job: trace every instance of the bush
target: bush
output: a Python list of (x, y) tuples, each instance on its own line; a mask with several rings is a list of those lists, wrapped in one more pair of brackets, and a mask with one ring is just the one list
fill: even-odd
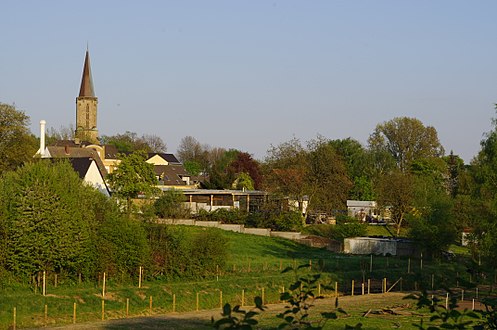
[(155, 201), (154, 206), (156, 215), (162, 218), (190, 218), (190, 211), (184, 207), (182, 203), (186, 201), (183, 193), (178, 190), (172, 189), (162, 193), (162, 195)]
[(204, 228), (201, 232), (197, 232), (193, 234), (186, 228), (179, 226), (172, 227), (154, 224), (148, 225), (148, 233), (151, 250), (152, 265), (150, 267), (154, 276), (168, 278), (170, 279), (184, 277), (196, 278), (206, 276), (215, 272), (218, 266), (224, 267), (227, 256), (227, 247), (228, 241), (221, 231), (211, 228)]

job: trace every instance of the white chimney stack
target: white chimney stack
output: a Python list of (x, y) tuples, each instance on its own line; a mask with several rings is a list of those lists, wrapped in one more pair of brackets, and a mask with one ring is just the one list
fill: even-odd
[(40, 152), (41, 157), (43, 157), (45, 152), (45, 130), (46, 122), (45, 120), (41, 120), (40, 123), (40, 149), (39, 154)]

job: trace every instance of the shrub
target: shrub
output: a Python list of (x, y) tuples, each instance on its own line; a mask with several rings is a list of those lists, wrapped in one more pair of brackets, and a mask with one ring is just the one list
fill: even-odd
[(162, 218), (190, 218), (190, 211), (184, 207), (182, 203), (185, 201), (184, 194), (178, 190), (172, 189), (162, 193), (162, 195), (155, 201), (154, 206), (156, 215)]

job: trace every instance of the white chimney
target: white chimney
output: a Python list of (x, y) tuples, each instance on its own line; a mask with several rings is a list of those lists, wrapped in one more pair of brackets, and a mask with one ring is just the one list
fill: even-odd
[(41, 157), (44, 157), (45, 149), (45, 130), (46, 122), (45, 120), (41, 120), (40, 123), (40, 150), (39, 152)]

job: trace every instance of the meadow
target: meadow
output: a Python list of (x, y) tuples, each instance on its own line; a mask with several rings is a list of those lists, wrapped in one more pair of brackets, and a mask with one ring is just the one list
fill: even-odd
[[(221, 231), (229, 240), (229, 256), (225, 266), (219, 268), (216, 274), (205, 278), (195, 278), (167, 281), (154, 278), (144, 270), (143, 282), (139, 283), (138, 275), (129, 282), (118, 278), (107, 278), (103, 297), (103, 280), (92, 282), (80, 282), (59, 277), (55, 285), (55, 274), (47, 274), (45, 296), (41, 286), (15, 283), (7, 278), (2, 279), (0, 307), (0, 328), (7, 328), (13, 324), (15, 308), (16, 328), (30, 328), (89, 322), (130, 317), (161, 315), (166, 313), (191, 312), (220, 308), (225, 303), (251, 305), (255, 296), (262, 296), (266, 304), (278, 303), (280, 293), (288, 288), (298, 275), (320, 273), (319, 294), (330, 297), (339, 296), (359, 296), (376, 293), (385, 291), (383, 284), (386, 279), (386, 289), (392, 292), (403, 292), (418, 289), (424, 284), (429, 289), (437, 290), (448, 286), (453, 287), (476, 281), (463, 262), (444, 262), (414, 258), (401, 258), (389, 256), (357, 256), (332, 253), (324, 249), (311, 248), (288, 240)], [(187, 231), (212, 230), (219, 229), (188, 227)], [(471, 299), (477, 292), (465, 291), (466, 299)], [(350, 311), (363, 312), (361, 306), (355, 307), (352, 303)], [(296, 269), (305, 264), (299, 270), (282, 273), (285, 268)]]

